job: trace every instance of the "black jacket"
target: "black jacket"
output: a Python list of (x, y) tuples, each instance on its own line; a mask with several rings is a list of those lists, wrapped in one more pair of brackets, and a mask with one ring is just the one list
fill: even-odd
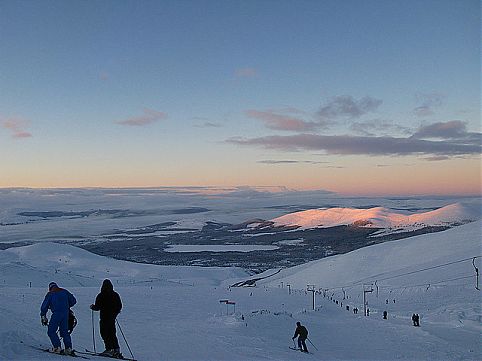
[(299, 327), (298, 325), (295, 331), (295, 333), (293, 337), (293, 338), (297, 337), (299, 334), (299, 338), (304, 340), (307, 339), (308, 333), (308, 331), (304, 326), (300, 325)]
[(113, 285), (109, 279), (104, 280), (101, 288), (101, 292), (97, 295), (94, 306), (91, 308), (95, 311), (100, 311), (100, 319), (115, 319), (120, 312), (122, 308), (122, 303), (119, 294), (113, 290)]

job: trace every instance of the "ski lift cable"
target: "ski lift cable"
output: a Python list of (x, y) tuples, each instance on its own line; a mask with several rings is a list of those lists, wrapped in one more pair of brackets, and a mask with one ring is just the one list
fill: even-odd
[[(383, 288), (385, 292), (388, 291), (392, 292), (390, 291), (401, 289), (412, 288), (421, 287), (425, 287), (428, 285), (432, 286), (455, 281), (459, 280), (473, 278), (473, 274), (468, 276), (458, 277), (456, 278), (443, 280), (435, 282), (426, 282), (422, 284), (413, 285), (393, 286), (384, 285), (380, 287)], [(468, 285), (468, 283), (458, 285), (461, 286)]]
[[(443, 267), (454, 264), (465, 262), (469, 260), (473, 260), (477, 258), (482, 258), (482, 254), (478, 256), (468, 258), (437, 265), (425, 268), (396, 275), (388, 277), (382, 278), (377, 278), (380, 274), (372, 276), (367, 277), (354, 282), (352, 284), (343, 286), (334, 287), (326, 288), (326, 290), (332, 290), (344, 288), (352, 288), (358, 286), (362, 284), (366, 281), (376, 279), (377, 281), (381, 281), (400, 277), (425, 271)], [(386, 274), (389, 272), (386, 272), (381, 274)]]
[(388, 290), (393, 290), (405, 288), (422, 287), (426, 287), (429, 283), (432, 287), (432, 285), (436, 285), (448, 282), (450, 282), (458, 280), (471, 278), (475, 277), (473, 275), (469, 275), (469, 276), (458, 277), (456, 278), (438, 281), (439, 282), (427, 282), (422, 284), (412, 285), (408, 285), (392, 287), (388, 286), (382, 286)]

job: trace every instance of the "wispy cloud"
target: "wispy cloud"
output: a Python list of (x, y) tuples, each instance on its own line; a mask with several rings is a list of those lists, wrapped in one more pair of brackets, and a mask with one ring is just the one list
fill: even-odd
[(377, 134), (382, 133), (396, 132), (402, 134), (410, 134), (411, 132), (409, 128), (401, 126), (390, 121), (383, 120), (377, 119), (363, 122), (353, 122), (350, 126), (351, 130), (358, 134), (369, 136), (373, 136)]
[(219, 123), (207, 122), (203, 122), (205, 123), (193, 125), (196, 127), (199, 128), (218, 128), (223, 126)]
[(25, 129), (28, 125), (29, 121), (25, 119), (16, 117), (9, 117), (11, 118), (0, 119), (0, 123), (2, 128), (9, 130), (12, 134), (12, 138), (27, 138), (32, 137), (32, 134)]
[(429, 116), (435, 114), (433, 109), (442, 105), (444, 100), (445, 100), (445, 96), (441, 94), (437, 93), (431, 93), (429, 94), (417, 94), (416, 96), (417, 100), (420, 105), (413, 109), (413, 113), (418, 116), (421, 117)]
[(261, 160), (256, 163), (275, 165), (282, 164), (326, 164), (329, 162), (320, 161), (300, 160)]
[(319, 109), (317, 113), (318, 117), (322, 120), (333, 120), (339, 118), (359, 118), (367, 113), (375, 111), (382, 104), (382, 100), (368, 96), (362, 98), (358, 100), (348, 95), (342, 95), (334, 97)]
[(114, 122), (120, 125), (129, 126), (145, 126), (153, 123), (167, 118), (167, 113), (145, 108), (143, 111), (144, 114), (140, 116), (129, 118), (125, 120)]
[(266, 127), (272, 129), (276, 130), (291, 131), (310, 131), (320, 127), (321, 125), (318, 123), (306, 121), (300, 118), (289, 115), (277, 113), (271, 110), (264, 111), (254, 110), (248, 110), (244, 112), (248, 117), (256, 119), (262, 121)]
[(440, 156), (436, 156), (426, 157), (425, 160), (430, 161), (441, 161), (450, 159), (450, 157), (443, 155), (438, 155)]
[(283, 113), (294, 114), (307, 115), (309, 114), (305, 111), (294, 107), (290, 107), (289, 106), (285, 107), (276, 109), (270, 109), (265, 111), (267, 111), (275, 113)]
[(246, 67), (244, 68), (239, 68), (235, 70), (235, 76), (239, 78), (251, 78), (255, 77), (258, 73), (258, 71), (254, 68), (250, 67)]
[(444, 155), (446, 156), (480, 154), (482, 150), (480, 142), (474, 142), (470, 144), (463, 144), (457, 141), (443, 140), (445, 141), (436, 141), (419, 139), (411, 137), (406, 138), (385, 136), (386, 137), (377, 137), (338, 135), (329, 136), (312, 134), (299, 134), (288, 136), (269, 136), (253, 138), (232, 138), (226, 141), (235, 145), (249, 146), (258, 146), (270, 149), (276, 149), (282, 151), (300, 151), (304, 150), (313, 151), (323, 151), (327, 154), (354, 155), (369, 155), (373, 156), (394, 155)]

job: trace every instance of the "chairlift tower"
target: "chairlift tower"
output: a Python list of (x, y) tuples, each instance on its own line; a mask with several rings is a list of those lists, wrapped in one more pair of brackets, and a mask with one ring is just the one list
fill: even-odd
[[(364, 311), (364, 315), (367, 316), (367, 307), (366, 294), (369, 293), (373, 292), (373, 289), (371, 284), (369, 285), (363, 285), (363, 297)], [(370, 287), (370, 289), (366, 289), (366, 286)]]
[(315, 285), (307, 285), (307, 291), (312, 292), (312, 309), (315, 310), (315, 294), (316, 290), (315, 289)]

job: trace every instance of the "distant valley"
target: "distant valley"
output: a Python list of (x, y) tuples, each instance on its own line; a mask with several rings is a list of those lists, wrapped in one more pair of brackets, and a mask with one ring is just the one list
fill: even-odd
[(479, 198), (345, 198), (321, 192), (304, 193), (296, 192), (273, 193), (246, 189), (226, 193), (204, 194), (183, 190), (148, 189), (132, 190), (98, 189), (54, 190), (4, 189), (0, 194), (0, 250), (42, 242), (54, 242), (78, 246), (94, 253), (119, 259), (163, 265), (241, 267), (254, 273), (276, 268), (286, 268), (333, 255), (346, 253), (366, 246), (425, 233), (436, 232), (481, 218)]

